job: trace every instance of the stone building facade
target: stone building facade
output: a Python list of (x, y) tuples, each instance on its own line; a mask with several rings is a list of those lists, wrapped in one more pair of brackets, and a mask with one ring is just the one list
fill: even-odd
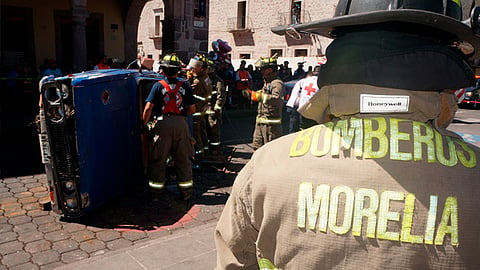
[(279, 61), (290, 60), (291, 66), (295, 67), (295, 62), (306, 61), (306, 66), (315, 65), (318, 61), (322, 61), (325, 50), (332, 40), (315, 35), (302, 35), (300, 40), (295, 39), (288, 36), (279, 36), (271, 32), (271, 27), (312, 21), (333, 16), (338, 0), (254, 0), (210, 0), (209, 34), (208, 41), (219, 39), (227, 41), (232, 48), (231, 57), (235, 66), (240, 59), (245, 59), (248, 63), (252, 63), (260, 57), (270, 56), (276, 53), (279, 57)]
[(208, 53), (208, 28), (209, 24), (208, 7), (208, 0), (151, 0), (146, 2), (140, 16), (137, 41), (137, 49), (142, 56), (153, 58), (157, 65), (161, 56), (168, 53), (175, 52), (183, 61), (187, 61), (190, 57), (194, 56), (197, 52), (204, 53)]

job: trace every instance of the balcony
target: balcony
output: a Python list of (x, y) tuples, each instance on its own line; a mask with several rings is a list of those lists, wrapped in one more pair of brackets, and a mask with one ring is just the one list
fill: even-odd
[(294, 14), (291, 12), (287, 12), (279, 13), (279, 20), (278, 25), (291, 25), (311, 22), (311, 18), (309, 12), (307, 11), (302, 10), (299, 14)]
[(253, 25), (252, 21), (250, 17), (246, 16), (247, 17), (238, 17), (228, 18), (227, 21), (227, 28), (228, 32), (232, 33), (245, 32), (254, 32), (253, 29)]

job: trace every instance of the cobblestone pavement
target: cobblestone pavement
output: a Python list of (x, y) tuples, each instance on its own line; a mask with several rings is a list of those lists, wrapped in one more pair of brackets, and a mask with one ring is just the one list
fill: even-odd
[[(176, 198), (178, 194), (174, 182), (167, 186), (168, 191), (156, 200), (141, 192), (133, 192), (109, 203), (97, 211), (78, 219), (66, 219), (50, 211), (43, 210), (38, 203), (48, 200), (47, 183), (45, 174), (0, 179), (0, 270), (7, 269), (52, 269), (85, 259), (97, 256), (169, 235), (181, 234), (190, 228), (217, 221), (236, 175), (251, 157), (252, 150), (246, 142), (250, 142), (252, 131), (254, 114), (244, 117), (224, 118), (225, 133), (228, 139), (224, 140), (226, 152), (231, 154), (228, 165), (222, 170), (213, 169), (195, 172), (195, 190), (191, 205)], [(473, 134), (480, 134), (478, 126), (466, 129), (460, 124), (452, 125), (452, 130)], [(474, 123), (478, 123), (475, 117)]]
[(235, 127), (229, 118), (223, 126), (228, 127), (229, 138), (224, 147), (229, 161), (226, 167), (194, 171), (194, 193), (190, 203), (178, 199), (179, 193), (174, 182), (167, 185), (167, 192), (155, 198), (145, 192), (133, 192), (108, 203), (96, 211), (77, 219), (67, 219), (51, 211), (43, 210), (40, 203), (49, 200), (46, 175), (40, 174), (0, 179), (0, 269), (23, 269), (51, 269), (74, 262), (165, 236), (175, 234), (192, 227), (214, 222), (218, 220), (236, 175), (250, 158), (253, 151), (240, 134), (252, 134), (250, 129), (240, 129), (243, 121), (251, 126), (254, 115), (249, 114), (243, 119), (235, 119)]
[(142, 192), (128, 194), (83, 217), (76, 219), (66, 219), (51, 211), (43, 211), (39, 203), (48, 199), (46, 174), (42, 174), (22, 177), (0, 179), (0, 203), (1, 207), (0, 228), (0, 269), (50, 269), (111, 251), (123, 248), (145, 241), (172, 234), (177, 231), (212, 222), (216, 222), (222, 210), (235, 176), (251, 155), (249, 147), (234, 149), (230, 163), (223, 171), (197, 171), (194, 177), (196, 186), (191, 204), (178, 199), (175, 182), (167, 186), (168, 191), (155, 199)]

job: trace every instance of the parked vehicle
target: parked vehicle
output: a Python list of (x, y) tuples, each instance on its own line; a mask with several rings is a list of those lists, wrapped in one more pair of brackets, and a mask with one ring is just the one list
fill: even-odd
[(285, 95), (284, 102), (286, 103), (291, 95), (292, 90), (295, 85), (299, 80), (300, 79), (295, 79), (290, 81), (284, 82), (285, 91)]
[(462, 93), (463, 96), (459, 97), (459, 104), (458, 102), (459, 107), (465, 108), (480, 109), (480, 78), (477, 78), (477, 81), (475, 86), (467, 87), (469, 88), (460, 89), (460, 90), (465, 93)]
[(143, 178), (144, 161), (141, 127), (141, 117), (145, 98), (154, 83), (163, 78), (160, 74), (126, 69), (118, 70), (111, 69), (91, 71), (60, 77), (44, 77), (39, 85), (43, 108), (40, 112), (40, 140), (42, 159), (45, 166), (54, 211), (67, 217), (79, 217), (123, 193), (146, 184)]

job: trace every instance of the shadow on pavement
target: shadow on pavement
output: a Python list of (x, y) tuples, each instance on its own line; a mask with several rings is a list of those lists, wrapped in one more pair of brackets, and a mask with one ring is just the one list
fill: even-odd
[(166, 190), (161, 194), (157, 194), (143, 190), (132, 190), (130, 194), (125, 194), (114, 200), (110, 201), (96, 210), (86, 214), (79, 218), (68, 218), (62, 217), (61, 221), (81, 224), (92, 227), (108, 229), (120, 229), (148, 231), (153, 231), (180, 223), (184, 220), (186, 216), (191, 215), (194, 210), (195, 205), (224, 205), (228, 199), (229, 193), (224, 189), (232, 186), (235, 178), (238, 173), (245, 164), (232, 162), (232, 158), (250, 159), (251, 154), (239, 152), (235, 152), (235, 147), (224, 147), (224, 152), (227, 160), (226, 164), (214, 166), (213, 164), (205, 165), (194, 171), (194, 189), (192, 198), (188, 201), (181, 200), (181, 194), (178, 189), (173, 175), (166, 184)]

